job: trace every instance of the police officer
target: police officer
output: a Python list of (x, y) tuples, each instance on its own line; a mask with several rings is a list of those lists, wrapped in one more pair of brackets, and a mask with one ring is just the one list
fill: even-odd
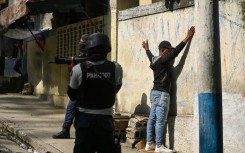
[(76, 100), (77, 104), (77, 112), (75, 116), (75, 122), (74, 124), (76, 132), (75, 135), (76, 136), (75, 140), (74, 153), (115, 153), (114, 140), (114, 127), (112, 115), (113, 111), (113, 106), (115, 102), (115, 98), (117, 93), (121, 87), (122, 83), (122, 67), (118, 63), (109, 61), (106, 59), (107, 55), (111, 50), (111, 46), (110, 41), (107, 35), (100, 33), (94, 33), (88, 37), (86, 44), (87, 52), (87, 61), (81, 64), (77, 64), (72, 70), (72, 73), (70, 83), (68, 87), (68, 95), (71, 100)]
[[(76, 107), (76, 102), (70, 99), (68, 102), (66, 109), (66, 112), (62, 128), (62, 130), (56, 134), (55, 133), (52, 137), (55, 139), (69, 139), (70, 137), (70, 130), (72, 123), (73, 125), (74, 115), (74, 111)], [(79, 44), (79, 50), (80, 52), (78, 56), (80, 58), (82, 58), (86, 59), (86, 55), (87, 51), (85, 48), (85, 43), (88, 37), (88, 35), (86, 34), (84, 35), (82, 35)], [(67, 61), (70, 61), (67, 63), (69, 75), (69, 79), (70, 77), (72, 68), (77, 64), (77, 63), (74, 58), (75, 57), (71, 57), (72, 59)]]

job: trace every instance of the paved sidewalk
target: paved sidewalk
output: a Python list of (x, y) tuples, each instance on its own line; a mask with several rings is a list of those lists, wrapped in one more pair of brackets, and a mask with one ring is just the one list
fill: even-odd
[[(74, 128), (71, 128), (71, 135), (72, 139), (53, 139), (52, 135), (60, 131), (64, 119), (65, 109), (53, 106), (50, 102), (41, 100), (35, 96), (30, 96), (18, 94), (0, 94), (0, 129), (2, 128), (6, 129), (23, 140), (24, 141), (32, 146), (38, 151), (43, 153), (47, 152), (56, 153), (72, 153), (73, 148), (74, 144)], [(140, 153), (135, 149), (130, 148), (123, 144), (122, 144), (122, 153)]]

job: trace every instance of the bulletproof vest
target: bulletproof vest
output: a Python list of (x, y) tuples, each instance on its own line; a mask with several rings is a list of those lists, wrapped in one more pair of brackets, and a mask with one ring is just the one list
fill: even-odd
[(85, 63), (81, 64), (80, 64), (82, 71), (82, 82), (79, 88), (77, 100), (78, 106), (83, 107), (81, 108), (98, 109), (103, 109), (108, 108), (113, 106), (115, 102), (116, 91), (115, 74), (115, 66), (114, 62), (106, 61), (102, 64), (98, 65), (94, 65), (88, 68)]

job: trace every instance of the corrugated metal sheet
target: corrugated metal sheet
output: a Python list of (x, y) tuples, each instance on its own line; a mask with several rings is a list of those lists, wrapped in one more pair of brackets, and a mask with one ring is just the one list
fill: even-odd
[(19, 1), (19, 2), (12, 5), (0, 11), (0, 26), (6, 27), (7, 26), (8, 26), (13, 23), (18, 19), (28, 14), (29, 12), (29, 10), (26, 5), (26, 2), (30, 0), (23, 0)]
[[(3, 35), (10, 38), (15, 39), (25, 39), (32, 36), (31, 32), (27, 29), (24, 29), (17, 28), (13, 29), (7, 29), (9, 30), (5, 33)], [(32, 32), (34, 35), (41, 32), (42, 31), (32, 31)]]

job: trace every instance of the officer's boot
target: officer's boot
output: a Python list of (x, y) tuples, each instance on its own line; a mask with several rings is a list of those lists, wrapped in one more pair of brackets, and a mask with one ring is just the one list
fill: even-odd
[(68, 126), (64, 124), (61, 132), (58, 133), (52, 136), (54, 139), (69, 139), (70, 137), (70, 127), (72, 126)]

